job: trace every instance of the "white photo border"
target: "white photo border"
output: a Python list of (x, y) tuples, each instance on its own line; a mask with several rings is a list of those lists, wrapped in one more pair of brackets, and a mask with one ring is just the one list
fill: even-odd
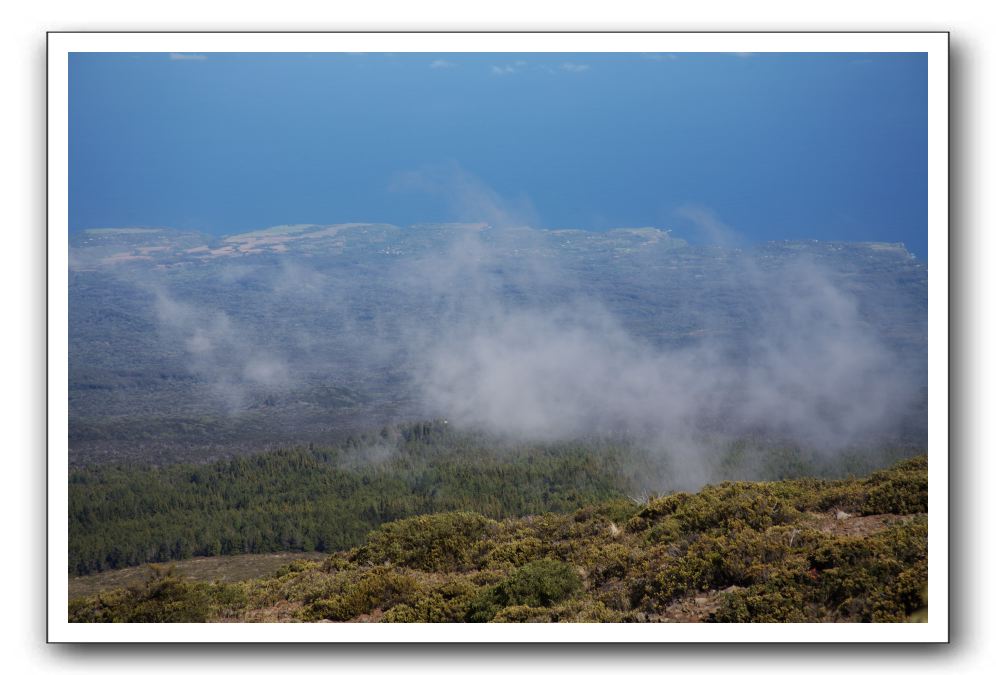
[[(797, 643), (945, 643), (949, 641), (949, 280), (949, 67), (948, 32), (466, 32), (52, 32), (48, 34), (47, 192), (48, 196), (48, 344), (47, 625), (49, 642), (151, 643), (155, 642), (214, 643), (347, 642), (440, 643), (529, 642), (574, 643), (650, 642)], [(71, 52), (159, 52), (166, 53), (261, 52), (747, 52), (919, 52), (928, 54), (928, 386), (928, 445), (930, 452), (928, 504), (929, 622), (920, 624), (271, 624), (76, 624), (68, 622), (68, 520), (68, 57)]]

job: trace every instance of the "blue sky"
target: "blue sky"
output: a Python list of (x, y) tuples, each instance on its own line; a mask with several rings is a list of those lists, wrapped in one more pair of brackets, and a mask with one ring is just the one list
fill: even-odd
[(528, 216), (531, 225), (550, 228), (662, 227), (694, 241), (699, 235), (682, 214), (706, 208), (748, 241), (795, 238), (902, 241), (921, 259), (927, 256), (927, 61), (923, 54), (143, 54), (73, 54), (70, 58), (70, 233), (91, 227), (173, 227), (222, 234), (290, 223), (389, 222), (399, 225), (473, 218), (472, 206), (448, 193), (451, 184), (410, 179), (414, 176), (463, 175)]

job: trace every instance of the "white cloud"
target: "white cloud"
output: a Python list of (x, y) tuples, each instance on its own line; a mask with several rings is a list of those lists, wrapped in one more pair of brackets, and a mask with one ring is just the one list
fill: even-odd
[(564, 71), (575, 73), (581, 73), (585, 72), (590, 69), (590, 66), (586, 64), (580, 64), (569, 62), (565, 62), (561, 67)]
[(512, 74), (516, 72), (516, 67), (512, 65), (498, 66), (500, 65), (493, 65), (491, 70), (492, 74), (502, 76), (500, 75), (505, 75)]
[(196, 61), (207, 60), (208, 56), (201, 54), (173, 53), (170, 53), (169, 57), (171, 61), (181, 61), (194, 60)]
[[(678, 482), (691, 488), (705, 482), (718, 450), (702, 432), (721, 420), (718, 436), (764, 433), (828, 453), (886, 433), (912, 408), (915, 387), (900, 358), (862, 318), (859, 300), (834, 271), (802, 256), (769, 268), (749, 253), (731, 254), (721, 282), (758, 314), (735, 333), (683, 346), (662, 346), (637, 336), (602, 300), (574, 291), (573, 272), (521, 242), (535, 230), (520, 228), (522, 220), (509, 213), (504, 219), (508, 227), (475, 232), (468, 230), (447, 249), (412, 262), (397, 278), (405, 292), (427, 295), (441, 308), (443, 333), (423, 321), (401, 326), (422, 402), (430, 414), (448, 418), (459, 425), (528, 439), (565, 440), (622, 429), (673, 460)], [(461, 196), (468, 216), (493, 221), (506, 202), (494, 191), (465, 174), (438, 188), (441, 194)], [(712, 230), (729, 230), (716, 216), (701, 208), (695, 213)], [(703, 326), (718, 318), (713, 308), (702, 313)], [(552, 303), (508, 298), (554, 298)]]
[(455, 67), (457, 65), (455, 63), (442, 59), (438, 59), (433, 61), (428, 66), (433, 69), (446, 69)]

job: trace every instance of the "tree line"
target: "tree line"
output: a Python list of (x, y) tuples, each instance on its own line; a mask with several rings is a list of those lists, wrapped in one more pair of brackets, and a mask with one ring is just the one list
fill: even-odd
[(529, 447), (505, 446), (480, 435), (454, 432), (442, 421), (386, 429), (371, 435), (350, 438), (337, 446), (292, 448), (198, 465), (184, 464), (161, 467), (126, 464), (86, 467), (71, 471), (69, 485), (69, 573), (79, 576), (109, 569), (201, 556), (282, 551), (330, 551), (347, 549), (362, 544), (368, 532), (383, 523), (410, 516), (450, 511), (473, 511), (495, 519), (547, 512), (569, 512), (587, 504), (625, 495), (648, 464), (631, 445), (603, 442), (549, 444)]

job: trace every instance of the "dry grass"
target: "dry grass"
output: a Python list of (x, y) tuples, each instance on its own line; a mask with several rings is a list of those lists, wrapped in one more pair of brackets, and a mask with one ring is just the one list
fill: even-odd
[[(162, 566), (174, 566), (177, 573), (191, 581), (208, 581), (233, 582), (256, 578), (271, 574), (284, 565), (299, 559), (318, 560), (325, 558), (327, 554), (312, 552), (281, 552), (275, 553), (209, 557), (200, 557), (170, 563)], [(91, 596), (101, 592), (141, 585), (151, 577), (153, 568), (150, 564), (142, 566), (109, 571), (81, 577), (70, 577), (69, 582), (69, 599)]]

